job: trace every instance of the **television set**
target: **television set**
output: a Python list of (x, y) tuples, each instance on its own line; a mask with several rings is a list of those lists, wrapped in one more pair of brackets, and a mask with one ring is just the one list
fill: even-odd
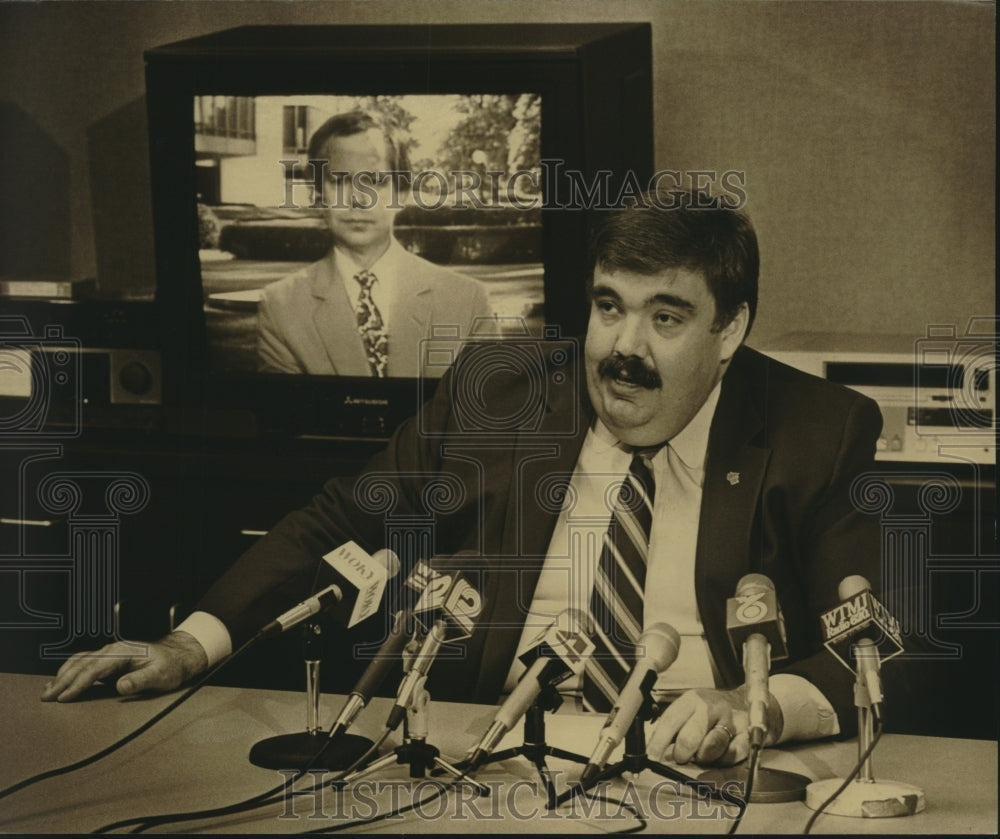
[(326, 437), (383, 440), (431, 394), (451, 355), (440, 347), (462, 343), (451, 324), (436, 324), (411, 352), (438, 352), (437, 372), (379, 377), (340, 371), (275, 372), (259, 364), (257, 324), (262, 289), (328, 256), (330, 238), (315, 188), (327, 174), (308, 152), (309, 136), (332, 114), (365, 111), (402, 137), (410, 156), (409, 183), (395, 221), (395, 237), (406, 250), (476, 279), (487, 293), (490, 314), (475, 324), (476, 335), (561, 342), (583, 334), (586, 323), (586, 238), (591, 215), (616, 204), (624, 192), (645, 188), (653, 174), (650, 24), (372, 25), (248, 26), (152, 48), (145, 57), (165, 430), (236, 436)]

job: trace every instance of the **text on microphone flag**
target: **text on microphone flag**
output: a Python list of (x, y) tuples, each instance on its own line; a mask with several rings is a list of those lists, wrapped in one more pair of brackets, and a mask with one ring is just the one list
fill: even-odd
[(414, 618), (425, 634), (439, 617), (447, 618), (444, 634), (447, 641), (454, 641), (469, 637), (475, 628), (475, 619), (481, 614), (483, 607), (482, 594), (459, 572), (445, 574), (438, 571), (423, 560), (419, 560), (407, 580), (406, 585), (419, 591), (419, 597), (413, 608)]
[(357, 588), (359, 593), (347, 625), (351, 627), (377, 612), (389, 577), (389, 570), (386, 564), (375, 559), (354, 542), (348, 542), (323, 556), (324, 560), (335, 570)]
[(552, 625), (537, 637), (520, 657), (520, 661), (528, 668), (539, 656), (560, 660), (566, 668), (566, 679), (570, 675), (581, 676), (588, 660), (593, 654), (596, 645), (583, 630), (575, 631)]
[(899, 623), (875, 597), (869, 589), (861, 592), (821, 615), (825, 646), (849, 671), (854, 672), (850, 648), (853, 641), (862, 636), (871, 638), (877, 648), (880, 661), (885, 661), (903, 652), (902, 634)]
[(425, 613), (443, 608), (446, 597), (453, 583), (453, 577), (434, 570), (425, 560), (419, 560), (405, 584), (419, 592), (419, 597), (413, 608), (414, 613)]

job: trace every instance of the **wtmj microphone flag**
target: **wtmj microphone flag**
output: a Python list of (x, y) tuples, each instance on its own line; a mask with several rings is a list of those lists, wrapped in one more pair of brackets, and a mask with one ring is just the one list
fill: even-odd
[(861, 638), (869, 638), (877, 650), (879, 660), (883, 662), (903, 652), (902, 636), (899, 623), (875, 597), (865, 577), (854, 575), (844, 578), (838, 587), (839, 605), (821, 615), (824, 645), (851, 673), (855, 672), (852, 647)]

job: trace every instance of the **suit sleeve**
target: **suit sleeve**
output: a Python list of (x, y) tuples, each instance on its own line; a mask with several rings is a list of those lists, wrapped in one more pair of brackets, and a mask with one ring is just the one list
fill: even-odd
[[(347, 541), (354, 541), (370, 553), (386, 546), (384, 501), (391, 500), (393, 514), (404, 515), (420, 510), (420, 496), (426, 479), (440, 471), (440, 449), (435, 435), (422, 433), (421, 429), (447, 427), (450, 415), (449, 376), (438, 387), (435, 397), (424, 406), (419, 417), (410, 419), (400, 427), (384, 451), (372, 458), (358, 478), (331, 478), (306, 506), (285, 516), (233, 564), (211, 587), (195, 608), (220, 618), (230, 633), (235, 649), (263, 625), (322, 585), (323, 555)], [(401, 576), (410, 570), (403, 567)]]
[(818, 615), (834, 605), (838, 585), (845, 576), (859, 574), (868, 579), (875, 593), (881, 590), (881, 535), (878, 518), (859, 510), (852, 495), (857, 479), (872, 468), (876, 441), (883, 425), (878, 407), (872, 400), (859, 395), (848, 411), (830, 480), (811, 515), (806, 540), (802, 546), (805, 561), (803, 565), (804, 585), (808, 601), (806, 613), (815, 617), (810, 621), (808, 644), (809, 653), (780, 671), (802, 676), (819, 688), (836, 710), (842, 736), (852, 736), (857, 731), (857, 717), (853, 697), (853, 680), (844, 668), (823, 646)]

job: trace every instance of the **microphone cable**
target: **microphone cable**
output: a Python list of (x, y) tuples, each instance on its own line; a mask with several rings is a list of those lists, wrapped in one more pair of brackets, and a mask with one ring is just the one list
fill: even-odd
[(224, 666), (236, 658), (258, 640), (259, 635), (255, 635), (229, 656), (221, 660), (211, 667), (189, 688), (179, 697), (140, 726), (110, 745), (91, 755), (73, 763), (37, 774), (14, 784), (0, 791), (0, 799), (10, 795), (36, 783), (74, 771), (92, 764), (121, 748), (141, 735), (187, 700)]
[(860, 772), (863, 765), (867, 761), (881, 737), (883, 732), (883, 726), (881, 719), (877, 724), (871, 743), (860, 756), (855, 766), (842, 783), (811, 815), (803, 830), (803, 835), (808, 834), (817, 819), (833, 800), (837, 798), (857, 776)]
[(752, 745), (747, 766), (747, 778), (745, 788), (743, 792), (743, 801), (738, 814), (731, 824), (727, 833), (731, 835), (735, 833), (750, 803), (761, 747), (758, 745)]
[(645, 830), (648, 826), (648, 819), (632, 804), (604, 793), (594, 793), (589, 789), (582, 794), (592, 801), (597, 802), (599, 801), (604, 803), (618, 806), (620, 810), (624, 810), (630, 813), (638, 823), (628, 828), (618, 831), (604, 831), (616, 835), (623, 835), (641, 832)]
[[(151, 828), (170, 823), (206, 819), (235, 814), (274, 804), (281, 800), (280, 794), (310, 771), (314, 765), (320, 758), (332, 739), (328, 737), (326, 741), (309, 760), (307, 764), (292, 777), (273, 788), (233, 804), (193, 811), (186, 811), (149, 816), (135, 817), (111, 823), (91, 831), (92, 834), (100, 834), (126, 827), (135, 826), (131, 833), (141, 833)], [(344, 770), (340, 770), (334, 781), (344, 777), (365, 763), (370, 756), (380, 747), (391, 731), (386, 728), (370, 748)], [(312, 789), (290, 792), (292, 796), (315, 793), (319, 788), (314, 785)], [(324, 779), (320, 781), (321, 785), (329, 782)]]
[(364, 819), (345, 822), (304, 831), (303, 834), (319, 834), (337, 832), (383, 821), (388, 819), (397, 817), (422, 807), (442, 797), (446, 792), (457, 787), (466, 780), (472, 781), (474, 780), (463, 771), (460, 775), (447, 784), (441, 784), (432, 794), (404, 806)]
[[(287, 787), (302, 778), (312, 767), (328, 746), (332, 738), (332, 726), (325, 744), (316, 752), (303, 769), (297, 771), (295, 775), (270, 789), (233, 804), (199, 810), (130, 818), (104, 825), (91, 833), (105, 833), (125, 827), (136, 826), (132, 833), (140, 833), (150, 828), (169, 823), (213, 818), (248, 811), (273, 804), (280, 800), (280, 795)], [(349, 775), (365, 763), (381, 746), (393, 730), (386, 726), (371, 746), (350, 765), (328, 782), (333, 783)], [(292, 796), (314, 793), (319, 789), (314, 785), (312, 789), (291, 793)], [(328, 783), (325, 779), (319, 783)]]

